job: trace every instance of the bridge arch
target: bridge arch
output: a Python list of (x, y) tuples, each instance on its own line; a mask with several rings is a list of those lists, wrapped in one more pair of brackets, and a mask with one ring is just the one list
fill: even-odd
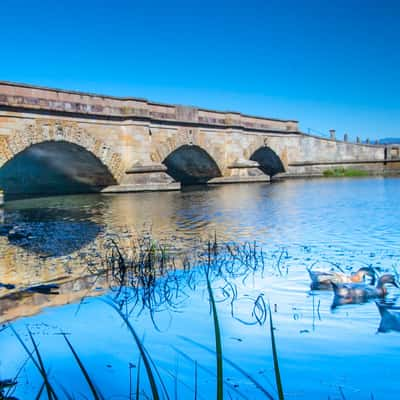
[(0, 186), (9, 194), (56, 194), (89, 192), (98, 191), (106, 186), (117, 185), (122, 177), (124, 170), (122, 164), (121, 156), (104, 143), (93, 137), (84, 130), (78, 126), (61, 124), (53, 121), (49, 123), (35, 123), (18, 130), (8, 137), (0, 148), (0, 158), (1, 162), (0, 173)]
[(283, 163), (281, 159), (274, 150), (267, 146), (263, 146), (255, 150), (250, 157), (250, 160), (258, 162), (260, 166), (259, 167), (263, 172), (271, 177), (279, 173), (285, 172), (285, 168)]
[(223, 176), (217, 163), (209, 153), (201, 147), (197, 145), (183, 144), (169, 154), (167, 156), (162, 162), (167, 168), (167, 173), (173, 178), (184, 185), (202, 184), (206, 183), (213, 178)]

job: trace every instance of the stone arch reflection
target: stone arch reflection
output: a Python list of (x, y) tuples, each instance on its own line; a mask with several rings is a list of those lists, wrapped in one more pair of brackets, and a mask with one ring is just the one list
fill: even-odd
[(21, 250), (25, 253), (38, 256), (41, 258), (54, 258), (68, 256), (73, 253), (75, 253), (95, 242), (97, 237), (104, 231), (104, 227), (100, 224), (94, 221), (89, 210), (76, 209), (69, 210), (53, 208), (41, 208), (39, 209), (21, 209), (16, 211), (14, 210), (9, 216), (6, 208), (3, 221), (0, 227), (0, 241), (7, 241), (2, 245), (11, 244), (18, 255)]

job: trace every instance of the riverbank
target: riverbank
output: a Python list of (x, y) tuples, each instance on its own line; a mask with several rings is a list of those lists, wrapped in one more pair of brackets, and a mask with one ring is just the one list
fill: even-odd
[(381, 162), (379, 163), (355, 163), (339, 164), (325, 163), (290, 166), (285, 173), (277, 174), (272, 180), (299, 179), (337, 177), (337, 178), (344, 177), (393, 177), (400, 176), (400, 162)]

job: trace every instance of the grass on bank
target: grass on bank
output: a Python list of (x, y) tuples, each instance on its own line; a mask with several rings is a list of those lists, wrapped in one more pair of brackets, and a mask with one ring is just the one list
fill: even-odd
[(328, 169), (323, 171), (323, 176), (326, 177), (362, 177), (367, 176), (369, 175), (367, 171), (357, 169), (349, 168), (335, 168), (333, 169)]

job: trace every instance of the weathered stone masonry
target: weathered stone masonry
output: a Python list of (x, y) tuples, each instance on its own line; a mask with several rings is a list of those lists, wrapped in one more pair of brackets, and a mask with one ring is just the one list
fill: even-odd
[[(0, 167), (36, 144), (61, 141), (77, 145), (94, 155), (108, 170), (115, 180), (116, 184), (102, 190), (116, 191), (177, 189), (181, 184), (172, 178), (181, 176), (180, 172), (196, 180), (220, 183), (270, 180), (265, 171), (282, 176), (317, 175), (330, 166), (352, 165), (380, 172), (392, 161), (393, 151), (382, 146), (358, 144), (314, 137), (300, 132), (296, 121), (255, 117), (233, 112), (221, 112), (189, 107), (154, 103), (143, 99), (112, 97), (0, 82)], [(268, 149), (264, 156), (254, 161), (254, 153), (261, 149)], [(192, 146), (191, 151), (194, 157), (188, 160), (184, 150)], [(207, 167), (208, 158), (217, 164), (215, 168)], [(209, 176), (201, 176), (204, 170), (208, 170)], [(167, 160), (173, 160), (174, 164), (168, 165)], [(176, 168), (179, 173), (174, 175)]]

